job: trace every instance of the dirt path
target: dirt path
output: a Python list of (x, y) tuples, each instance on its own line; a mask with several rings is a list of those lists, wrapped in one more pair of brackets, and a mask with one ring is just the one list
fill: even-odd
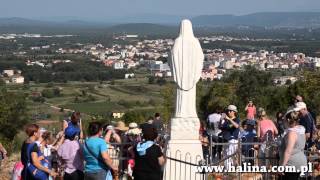
[[(50, 103), (45, 102), (44, 104), (48, 105), (52, 108), (56, 110), (60, 110), (61, 108)], [(75, 111), (74, 110), (68, 109), (64, 109), (64, 111), (71, 112)]]

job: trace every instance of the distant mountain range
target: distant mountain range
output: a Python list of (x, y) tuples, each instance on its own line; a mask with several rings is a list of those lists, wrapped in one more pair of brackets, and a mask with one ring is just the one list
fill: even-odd
[(43, 20), (37, 20), (25, 18), (15, 17), (11, 17), (9, 18), (0, 18), (0, 27), (7, 26), (50, 26), (48, 27), (53, 26), (55, 27), (60, 25), (61, 26), (109, 26), (112, 24), (108, 23), (103, 23), (90, 21), (86, 21), (75, 19), (68, 19), (64, 21)]
[[(125, 32), (129, 33), (142, 32), (161, 32), (163, 33), (176, 31), (180, 21), (184, 18), (182, 16), (162, 15), (139, 15), (126, 18), (125, 17), (121, 18), (109, 19), (93, 21), (93, 20), (69, 17), (56, 20), (52, 18), (47, 19), (43, 18), (39, 20), (29, 19), (16, 17), (4, 18), (0, 18), (0, 31), (4, 29), (12, 29), (20, 27), (24, 27), (33, 28), (37, 27), (56, 28), (54, 29), (63, 28), (89, 28), (91, 27), (107, 29), (112, 32)], [(320, 28), (320, 12), (268, 12), (264, 13), (257, 13), (239, 16), (231, 15), (203, 15), (190, 18), (193, 24), (196, 28), (209, 27), (237, 27), (241, 26), (260, 27), (270, 27), (307, 28)]]
[(106, 29), (108, 32), (128, 34), (151, 34), (149, 33), (156, 34), (175, 34), (178, 32), (178, 28), (177, 26), (161, 25), (149, 23), (127, 23), (129, 24), (124, 24), (116, 25)]
[(275, 27), (290, 27), (294, 28), (309, 27), (316, 27), (316, 28), (320, 27), (320, 12), (267, 12), (265, 13), (257, 13), (246, 15), (239, 16), (229, 15), (207, 15), (199, 16), (192, 18), (193, 24), (199, 26), (252, 26)]
[(8, 18), (0, 18), (0, 26), (31, 26), (37, 26), (48, 25), (48, 22), (44, 21), (28, 19), (24, 18), (16, 17), (10, 17)]

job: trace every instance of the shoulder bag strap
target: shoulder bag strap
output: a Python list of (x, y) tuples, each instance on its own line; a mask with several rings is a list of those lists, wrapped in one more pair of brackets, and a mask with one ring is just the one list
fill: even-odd
[(86, 148), (91, 156), (98, 160), (98, 162), (102, 163), (103, 165), (107, 166), (104, 161), (100, 158), (94, 155), (94, 154), (88, 146), (86, 142), (84, 143)]

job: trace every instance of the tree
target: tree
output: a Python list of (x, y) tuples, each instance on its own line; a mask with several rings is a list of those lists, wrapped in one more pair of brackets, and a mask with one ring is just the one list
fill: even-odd
[(2, 79), (0, 79), (0, 87), (3, 86), (7, 85), (6, 84), (4, 80)]
[(74, 103), (79, 103), (80, 101), (78, 96), (77, 95), (74, 99)]
[(129, 102), (130, 101), (127, 101), (122, 99), (117, 102), (117, 103), (122, 106), (126, 108), (130, 108), (134, 106), (134, 104)]
[(53, 90), (52, 88), (54, 96), (56, 97), (61, 96), (61, 90), (58, 88), (54, 88)]
[(167, 84), (163, 90), (160, 93), (163, 98), (164, 99), (163, 104), (161, 111), (162, 117), (165, 122), (168, 122), (170, 118), (174, 111), (174, 101), (175, 101), (174, 97), (175, 91), (174, 92), (175, 86), (172, 84)]
[[(286, 111), (288, 107), (291, 103), (292, 97), (298, 94), (303, 95), (312, 93), (311, 92), (306, 92), (310, 85), (298, 81), (289, 87), (285, 86), (274, 86), (272, 79), (272, 75), (268, 72), (258, 70), (253, 67), (246, 67), (241, 71), (239, 70), (230, 72), (230, 74), (227, 74), (225, 78), (221, 80), (212, 82), (210, 90), (199, 98), (200, 102), (199, 108), (201, 115), (206, 116), (211, 113), (218, 108), (224, 108), (231, 104), (235, 104), (238, 108), (240, 117), (245, 119), (245, 114), (244, 109), (248, 101), (248, 100), (252, 100), (257, 107), (261, 107), (265, 108), (268, 114), (273, 114), (278, 111)], [(312, 92), (317, 92), (315, 88)]]
[(43, 97), (47, 98), (51, 98), (55, 97), (54, 93), (52, 89), (44, 89), (44, 91), (43, 89), (41, 93)]
[(149, 101), (147, 103), (148, 105), (155, 106), (157, 105), (156, 101), (153, 99), (149, 99)]
[(91, 94), (87, 97), (86, 102), (91, 102), (96, 100), (96, 98), (92, 95)]
[(153, 113), (148, 111), (144, 111), (134, 110), (135, 111), (130, 111), (126, 112), (122, 118), (123, 118), (126, 124), (128, 124), (132, 122), (135, 122), (139, 124), (144, 123), (147, 119), (147, 117), (152, 115)]
[(12, 141), (16, 135), (28, 121), (27, 114), (26, 98), (24, 95), (16, 94), (11, 92), (7, 92), (6, 89), (2, 89), (1, 91), (0, 89), (0, 138), (4, 141), (8, 141), (6, 142), (10, 145), (9, 149), (13, 147)]
[(88, 91), (90, 92), (94, 92), (95, 90), (95, 85), (88, 85)]
[(155, 77), (153, 76), (149, 76), (148, 79), (148, 83), (150, 84), (154, 84), (155, 82)]
[(40, 96), (34, 96), (36, 97), (32, 97), (32, 99), (34, 102), (38, 102), (43, 103), (45, 102), (45, 98)]
[(138, 99), (136, 102), (135, 100), (135, 105), (138, 107), (142, 106), (143, 102), (142, 104)]
[(46, 86), (47, 88), (51, 88), (55, 85), (51, 82), (49, 84), (48, 82)]
[(87, 91), (85, 90), (81, 90), (82, 96), (87, 96)]
[(287, 79), (285, 84), (287, 85), (291, 85), (292, 83), (293, 82), (289, 79)]
[(320, 71), (318, 70), (316, 71), (304, 71), (304, 72), (301, 76), (302, 78), (294, 83), (294, 84), (290, 85), (287, 90), (287, 95), (288, 99), (287, 101), (292, 103), (292, 99), (297, 95), (301, 95), (304, 99), (307, 105), (309, 110), (313, 111), (313, 113), (319, 114), (320, 112)]
[(166, 84), (166, 79), (163, 77), (157, 79), (157, 84), (161, 86), (165, 84)]
[(202, 113), (204, 117), (213, 112), (217, 109), (226, 107), (230, 104), (234, 104), (237, 105), (238, 103), (236, 99), (235, 90), (236, 92), (235, 86), (233, 83), (215, 82), (213, 86), (210, 89), (208, 93), (201, 98), (200, 103), (200, 110)]

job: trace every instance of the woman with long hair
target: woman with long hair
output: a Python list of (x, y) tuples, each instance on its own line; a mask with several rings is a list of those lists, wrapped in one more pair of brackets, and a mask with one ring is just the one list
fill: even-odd
[(278, 133), (278, 130), (275, 124), (272, 120), (268, 118), (266, 111), (262, 108), (260, 107), (258, 110), (257, 117), (258, 115), (257, 128), (257, 136), (262, 144), (261, 144), (258, 152), (259, 160), (260, 158), (259, 164), (261, 165), (265, 165), (267, 162), (265, 158), (265, 157), (272, 156), (269, 154), (273, 153), (267, 149), (267, 142), (268, 142), (274, 139)]

